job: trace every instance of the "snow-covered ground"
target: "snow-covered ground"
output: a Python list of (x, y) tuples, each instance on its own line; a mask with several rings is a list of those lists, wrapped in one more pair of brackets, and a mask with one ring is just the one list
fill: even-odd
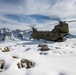
[[(3, 72), (2, 70), (2, 73), (0, 68), (0, 75), (76, 75), (76, 0), (0, 0), (0, 63), (2, 59), (3, 60), (5, 61)], [(54, 26), (58, 24), (59, 21), (74, 21), (72, 22), (67, 22), (69, 25), (69, 33), (73, 35), (69, 35), (65, 38), (67, 38), (67, 40), (63, 42), (59, 42), (47, 41), (46, 42), (43, 40), (35, 40), (31, 39), (29, 40), (31, 32), (27, 33), (26, 32), (27, 29), (30, 29), (30, 27), (34, 27), (40, 29), (38, 28), (45, 30), (49, 30), (51, 31), (54, 27)], [(31, 61), (35, 63), (35, 66), (29, 69), (23, 68), (19, 69), (17, 65), (21, 60), (22, 59), (26, 59)], [(49, 48), (49, 50), (47, 51), (40, 51), (38, 45), (41, 44), (47, 44)], [(7, 52), (2, 52), (5, 47), (8, 47), (9, 49), (9, 51)], [(13, 58), (13, 56), (17, 57), (18, 58)], [(0, 66), (1, 68), (1, 64)], [(44, 27), (46, 28), (43, 28)]]
[[(64, 42), (55, 42), (47, 41), (47, 43), (43, 40), (37, 41), (39, 40), (28, 40), (22, 41), (16, 40), (18, 41), (4, 42), (0, 42), (0, 60), (5, 60), (5, 62), (4, 71), (2, 72), (0, 72), (0, 75), (76, 75), (76, 38), (69, 38)], [(21, 68), (20, 70), (17, 66), (17, 63), (22, 59), (24, 59), (22, 58), (30, 60), (34, 62), (35, 62), (35, 67), (33, 67), (29, 69)], [(50, 50), (48, 51), (44, 51), (42, 52), (40, 51), (38, 45), (40, 44), (47, 44)], [(10, 50), (9, 52), (2, 52), (2, 50), (6, 45)], [(12, 56), (17, 56), (18, 58), (19, 59), (12, 58)]]

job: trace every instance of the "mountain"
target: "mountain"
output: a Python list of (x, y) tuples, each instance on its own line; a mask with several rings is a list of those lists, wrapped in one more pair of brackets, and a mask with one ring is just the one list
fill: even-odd
[[(7, 28), (1, 28), (0, 31), (0, 41), (6, 41), (4, 42), (0, 42), (0, 64), (1, 66), (2, 61), (4, 61), (4, 64), (3, 69), (0, 67), (0, 75), (76, 75), (76, 59), (75, 61), (76, 57), (76, 36), (74, 35), (69, 34), (66, 38), (68, 39), (64, 42), (55, 42), (51, 41), (37, 40), (32, 40), (34, 39), (29, 40), (31, 36), (30, 36), (32, 32), (31, 31), (27, 31), (27, 32), (24, 30), (17, 29), (15, 30), (11, 30)], [(27, 67), (27, 64), (23, 62), (26, 62), (21, 60), (23, 60), (26, 59), (33, 62), (31, 62), (31, 65), (34, 61), (34, 66), (29, 68), (25, 68)], [(18, 66), (19, 63), (21, 63), (20, 65), (20, 69)], [(48, 50), (45, 49), (48, 48)], [(40, 47), (41, 45), (42, 47)], [(7, 50), (8, 48), (8, 52)], [(43, 51), (42, 49), (43, 48)]]
[(76, 38), (76, 35), (75, 35), (70, 34), (65, 37), (67, 38)]
[(12, 33), (15, 38), (21, 40), (29, 40), (30, 37), (31, 39), (31, 33), (33, 32), (29, 31), (26, 32), (26, 30), (15, 29), (17, 30), (13, 30)]
[(17, 29), (15, 30), (11, 30), (7, 28), (1, 28), (0, 31), (0, 41), (8, 41), (21, 40), (29, 39), (31, 36), (30, 37), (31, 33), (32, 32), (27, 32), (27, 34), (25, 30), (21, 30)]
[[(32, 32), (30, 31), (22, 30), (18, 29), (14, 30), (11, 30), (7, 28), (0, 28), (0, 41), (9, 41), (22, 40), (29, 40), (31, 37)], [(65, 36), (65, 38), (76, 38), (76, 35), (68, 34), (70, 35)]]
[(15, 40), (13, 34), (12, 36), (12, 31), (11, 33), (10, 29), (6, 28), (1, 28), (0, 31), (0, 41), (11, 41)]
[[(64, 42), (55, 42), (49, 41), (45, 42), (44, 40), (20, 40), (8, 42), (0, 42), (0, 66), (3, 59), (4, 63), (3, 69), (0, 69), (0, 75), (76, 75), (76, 38), (72, 38), (74, 39), (69, 39)], [(26, 69), (27, 65), (24, 60), (23, 62), (22, 60), (26, 59), (30, 61), (31, 63), (31, 61), (34, 62), (35, 65), (33, 66), (35, 67), (27, 68)], [(39, 47), (39, 45), (48, 46), (49, 50), (47, 52), (46, 50), (42, 51), (41, 47)], [(6, 49), (7, 47), (9, 50), (8, 52), (4, 52), (2, 51)], [(19, 30), (14, 31), (18, 33), (22, 32)], [(20, 69), (18, 66), (19, 63), (21, 63), (20, 65)], [(30, 66), (29, 62), (25, 61), (29, 64)]]

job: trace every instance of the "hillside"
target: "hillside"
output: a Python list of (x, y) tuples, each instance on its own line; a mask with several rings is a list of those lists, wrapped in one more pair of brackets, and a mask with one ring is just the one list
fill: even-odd
[[(0, 75), (76, 75), (76, 0), (0, 0)], [(46, 40), (42, 39), (45, 38)], [(32, 33), (33, 30), (33, 35)], [(51, 41), (46, 41), (49, 40)], [(60, 41), (62, 42), (59, 42)]]
[[(7, 41), (9, 40), (1, 42), (0, 43), (0, 61), (3, 60), (5, 61), (5, 64), (4, 69), (1, 73), (0, 71), (0, 75), (18, 75), (16, 74), (21, 75), (44, 75), (42, 74), (47, 75), (51, 75), (49, 74), (54, 75), (75, 75), (76, 73), (75, 69), (76, 69), (75, 63), (76, 63), (76, 38), (71, 35), (68, 35), (67, 38), (68, 39), (64, 42), (60, 42), (46, 41), (46, 42), (43, 40), (39, 40), (41, 41), (30, 39), (32, 40), (25, 39), (24, 41), (22, 38), (22, 40), (14, 37), (15, 40), (11, 41)], [(17, 63), (20, 62), (21, 59), (27, 59), (33, 61), (35, 64), (35, 66), (29, 69), (24, 68), (26, 67), (20, 69), (17, 67)], [(41, 52), (40, 47), (37, 46), (40, 44), (46, 45), (47, 43), (49, 50), (47, 51), (42, 51)], [(12, 33), (13, 32), (14, 34), (14, 31), (17, 35), (20, 31), (21, 30), (10, 31), (8, 28), (7, 31)], [(2, 52), (2, 51), (4, 47), (8, 47), (9, 49), (9, 51), (7, 52)], [(27, 32), (25, 37), (29, 38), (30, 37), (26, 35), (28, 34), (31, 35), (29, 34), (31, 33)], [(13, 56), (17, 57), (18, 58), (13, 58)], [(12, 36), (14, 36), (13, 33)]]

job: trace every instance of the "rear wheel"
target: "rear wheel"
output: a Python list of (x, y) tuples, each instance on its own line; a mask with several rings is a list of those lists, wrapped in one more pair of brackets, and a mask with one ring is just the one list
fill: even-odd
[(55, 41), (58, 42), (64, 42), (66, 39), (62, 37), (60, 38), (59, 38)]

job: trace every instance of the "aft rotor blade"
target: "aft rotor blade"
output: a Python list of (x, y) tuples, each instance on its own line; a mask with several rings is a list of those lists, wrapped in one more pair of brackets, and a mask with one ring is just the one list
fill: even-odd
[(76, 20), (72, 20), (70, 21), (63, 21), (66, 22), (76, 22)]

